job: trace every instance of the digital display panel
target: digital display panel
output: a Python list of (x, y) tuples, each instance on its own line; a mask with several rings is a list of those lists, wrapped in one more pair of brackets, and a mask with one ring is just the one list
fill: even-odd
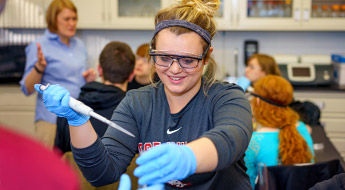
[(311, 72), (309, 67), (296, 67), (292, 68), (292, 75), (295, 77), (309, 77), (311, 76)]

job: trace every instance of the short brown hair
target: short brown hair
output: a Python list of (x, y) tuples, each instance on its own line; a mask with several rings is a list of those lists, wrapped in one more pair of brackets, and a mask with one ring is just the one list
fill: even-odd
[(253, 54), (248, 60), (246, 64), (247, 65), (252, 60), (256, 58), (257, 59), (260, 66), (262, 70), (263, 71), (264, 71), (266, 75), (274, 75), (281, 76), (280, 70), (277, 63), (276, 62), (274, 58), (268, 55), (264, 54)]
[(102, 51), (99, 58), (99, 62), (101, 67), (103, 71), (103, 74), (104, 80), (107, 80), (113, 83), (122, 83), (129, 79), (130, 74), (132, 73), (135, 65), (135, 56), (130, 47), (126, 43), (114, 41), (107, 44)]
[(46, 20), (47, 26), (50, 32), (55, 33), (57, 33), (57, 15), (65, 8), (69, 9), (76, 13), (77, 15), (77, 9), (71, 0), (53, 0), (50, 4), (46, 13)]

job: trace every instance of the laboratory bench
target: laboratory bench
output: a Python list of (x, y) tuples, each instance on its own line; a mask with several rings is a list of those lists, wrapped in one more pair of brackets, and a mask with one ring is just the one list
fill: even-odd
[(312, 126), (311, 125), (312, 131), (312, 137), (314, 146), (315, 158), (315, 163), (322, 162), (333, 160), (339, 160), (341, 165), (345, 170), (345, 164), (344, 160), (333, 144), (329, 139), (326, 134), (323, 126), (318, 125)]
[(336, 86), (293, 86), (294, 90), (294, 92), (312, 92), (316, 93), (320, 92), (337, 93), (345, 93), (345, 87), (341, 88)]
[(309, 101), (315, 104), (320, 108), (321, 114), (320, 120), (323, 127), (327, 136), (331, 141), (334, 145), (343, 158), (345, 158), (345, 91), (337, 88), (332, 87), (303, 87), (294, 87), (294, 99), (297, 101)]

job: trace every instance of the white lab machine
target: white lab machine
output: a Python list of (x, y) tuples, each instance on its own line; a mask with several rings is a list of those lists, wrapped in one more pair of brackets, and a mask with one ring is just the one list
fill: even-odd
[(333, 79), (332, 75), (333, 71), (333, 67), (330, 55), (299, 55), (301, 56), (293, 55), (286, 55), (281, 54), (279, 55), (272, 55), (278, 64), (280, 70), (283, 77), (290, 81), (292, 85), (297, 86), (326, 86), (331, 85)]

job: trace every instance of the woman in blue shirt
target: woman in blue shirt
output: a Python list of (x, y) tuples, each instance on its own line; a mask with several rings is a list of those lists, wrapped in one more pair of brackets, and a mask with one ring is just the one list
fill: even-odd
[(254, 93), (251, 101), (253, 116), (259, 126), (256, 132), (253, 133), (249, 146), (245, 154), (245, 161), (247, 169), (247, 174), (249, 175), (252, 186), (255, 187), (255, 180), (258, 174), (258, 163), (264, 163), (268, 166), (283, 165), (289, 165), (299, 163), (312, 163), (314, 154), (312, 139), (305, 124), (299, 120), (299, 115), (288, 106), (291, 102), (293, 98), (293, 89), (290, 83), (285, 79), (279, 76), (273, 75), (269, 75), (258, 80), (254, 85)]
[[(20, 83), (22, 91), (26, 95), (31, 95), (34, 91), (34, 84), (38, 83), (45, 84), (49, 83), (58, 84), (68, 89), (71, 93), (71, 97), (78, 97), (80, 91), (80, 87), (86, 83), (95, 80), (96, 76), (95, 70), (91, 69), (87, 70), (87, 54), (86, 49), (81, 40), (75, 37), (77, 21), (77, 10), (74, 4), (69, 0), (53, 0), (47, 11), (46, 20), (48, 28), (43, 35), (37, 40), (28, 45), (26, 49), (26, 65), (24, 75)], [(36, 102), (35, 125), (35, 131), (38, 138), (40, 140), (49, 147), (53, 147), (56, 130), (56, 115), (49, 112), (44, 106), (42, 101), (42, 97), (39, 93)]]

